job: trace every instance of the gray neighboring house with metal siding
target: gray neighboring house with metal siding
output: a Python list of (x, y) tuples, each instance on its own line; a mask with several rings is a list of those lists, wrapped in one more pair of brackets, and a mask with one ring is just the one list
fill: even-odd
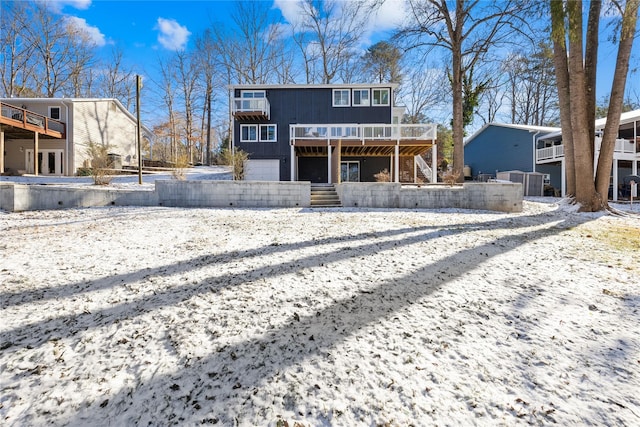
[(245, 179), (273, 181), (309, 181), (317, 183), (334, 183), (346, 181), (375, 181), (375, 175), (387, 169), (393, 182), (416, 182), (419, 171), (427, 181), (435, 180), (434, 167), (417, 158), (430, 149), (436, 152), (436, 124), (409, 125), (401, 124), (404, 107), (394, 106), (396, 84), (334, 84), (329, 85), (238, 85), (230, 87), (230, 111), (233, 123), (232, 134), (233, 147), (248, 152), (249, 158), (245, 166)]
[[(560, 178), (559, 169), (553, 173), (553, 166), (546, 166), (536, 165), (535, 152), (538, 137), (551, 132), (559, 131), (560, 128), (509, 124), (491, 123), (484, 126), (465, 141), (464, 154), (465, 164), (471, 168), (471, 175), (476, 178), (480, 175), (495, 178), (497, 172), (518, 170), (524, 172), (537, 172), (545, 174), (551, 174), (551, 185), (560, 189)], [(553, 181), (557, 178), (557, 182)]]

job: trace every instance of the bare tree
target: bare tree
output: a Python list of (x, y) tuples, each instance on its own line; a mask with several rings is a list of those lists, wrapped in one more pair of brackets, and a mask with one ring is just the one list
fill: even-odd
[(410, 67), (411, 71), (409, 72), (408, 77), (402, 85), (399, 93), (399, 97), (405, 104), (407, 109), (404, 121), (408, 123), (420, 123), (426, 120), (427, 111), (440, 104), (445, 99), (449, 92), (447, 85), (435, 84), (433, 82), (446, 81), (446, 74), (444, 70), (434, 67), (420, 67), (417, 63), (414, 67)]
[(180, 87), (181, 91), (184, 110), (184, 133), (185, 143), (187, 150), (188, 161), (193, 164), (194, 158), (194, 149), (198, 138), (194, 124), (194, 115), (196, 103), (196, 89), (199, 78), (201, 67), (194, 55), (189, 54), (184, 51), (178, 51), (175, 56), (175, 61), (177, 73), (177, 83)]
[(395, 83), (400, 83), (402, 79), (401, 67), (402, 53), (398, 47), (386, 41), (381, 41), (368, 48), (362, 59), (364, 60), (364, 67), (369, 77), (364, 80), (380, 83), (384, 83), (388, 82)]
[[(29, 4), (28, 14), (29, 18), (25, 36), (30, 44), (34, 45), (34, 54), (37, 58), (33, 76), (35, 81), (34, 90), (48, 97), (53, 97), (57, 95), (73, 94), (77, 93), (80, 80), (79, 76), (89, 65), (93, 57), (92, 50), (94, 46), (88, 42), (86, 35), (78, 38), (79, 33), (77, 27), (52, 14), (47, 8), (46, 3), (34, 2)], [(71, 86), (70, 93), (65, 93), (65, 88)]]
[(105, 66), (99, 74), (97, 92), (98, 96), (105, 97), (115, 98), (121, 101), (126, 108), (130, 109), (135, 100), (135, 73), (133, 70), (124, 65), (122, 48), (113, 47), (110, 52), (110, 56), (106, 61)]
[(376, 4), (361, 0), (342, 2), (335, 0), (303, 0), (300, 8), (301, 20), (300, 24), (293, 27), (298, 34), (293, 36), (300, 49), (307, 67), (306, 74), (308, 84), (313, 81), (327, 84), (331, 83), (348, 62), (351, 57), (356, 54), (356, 47), (360, 40)]
[(554, 57), (559, 93), (567, 183), (567, 192), (574, 195), (576, 202), (580, 204), (583, 211), (596, 211), (606, 208), (615, 140), (617, 136), (632, 45), (635, 34), (640, 0), (627, 0), (625, 7), (618, 1), (611, 1), (622, 17), (617, 57), (606, 123), (594, 180), (594, 134), (595, 102), (595, 76), (601, 1), (595, 0), (590, 2), (585, 42), (582, 15), (582, 0), (577, 0), (565, 3), (560, 0), (550, 0)]
[(508, 0), (501, 2), (485, 2), (478, 0), (456, 0), (454, 11), (449, 8), (450, 1), (445, 0), (409, 0), (413, 20), (397, 34), (411, 47), (441, 48), (451, 54), (451, 70), (450, 77), (452, 92), (452, 121), (454, 148), (454, 158), (453, 171), (463, 180), (464, 150), (463, 140), (464, 134), (464, 93), (465, 75), (471, 82), (470, 73), (478, 64), (483, 61), (491, 48), (507, 40), (510, 31), (516, 23), (522, 11), (522, 5), (514, 0)]
[(25, 8), (25, 3), (19, 2), (4, 2), (0, 5), (2, 13), (0, 15), (0, 42), (2, 49), (0, 75), (2, 82), (2, 89), (4, 96), (8, 97), (17, 96), (22, 96), (27, 89), (27, 82), (31, 79), (32, 68), (29, 63), (36, 45), (25, 37), (27, 28), (27, 14)]

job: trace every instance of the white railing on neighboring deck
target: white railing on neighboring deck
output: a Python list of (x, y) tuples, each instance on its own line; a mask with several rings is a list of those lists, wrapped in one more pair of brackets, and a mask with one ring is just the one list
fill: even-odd
[(415, 156), (415, 160), (417, 165), (422, 172), (425, 177), (431, 182), (433, 178), (433, 173), (432, 169), (427, 163), (422, 156)]
[(269, 101), (265, 98), (234, 98), (233, 109), (233, 113), (241, 112), (250, 113), (259, 113), (264, 115), (269, 119), (270, 113), (270, 105)]
[[(564, 156), (564, 145), (554, 145), (556, 146), (541, 148), (536, 150), (536, 161), (561, 160)], [(636, 154), (640, 155), (640, 150), (638, 150), (634, 141), (625, 139), (615, 139), (614, 153), (621, 154)], [(596, 138), (595, 145), (596, 152), (600, 152), (601, 142), (601, 138)]]
[(564, 145), (554, 145), (556, 146), (547, 147), (536, 150), (536, 160), (538, 161), (549, 160), (560, 159), (564, 157)]
[(434, 124), (400, 124), (398, 125), (388, 124), (297, 124), (295, 125), (290, 125), (290, 137), (295, 144), (295, 139), (316, 139), (321, 140), (332, 139), (355, 140), (431, 140), (435, 141), (437, 137), (437, 126)]

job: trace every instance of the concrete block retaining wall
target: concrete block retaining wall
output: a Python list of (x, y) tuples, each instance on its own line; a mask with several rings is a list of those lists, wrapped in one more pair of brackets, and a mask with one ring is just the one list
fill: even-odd
[(94, 186), (78, 188), (48, 185), (0, 184), (0, 209), (11, 212), (97, 206), (157, 206), (190, 207), (310, 207), (310, 182), (252, 182), (230, 181), (183, 181), (157, 180), (155, 184), (155, 190), (133, 190), (109, 188)]
[(112, 206), (153, 206), (158, 204), (156, 195), (154, 191), (129, 190), (98, 187), (84, 188), (67, 188), (59, 186), (12, 184), (0, 184), (0, 209), (12, 212), (39, 210), (61, 209), (79, 207)]
[(310, 182), (271, 182), (249, 181), (156, 181), (156, 190), (158, 194), (159, 204), (164, 206), (185, 207), (310, 207)]
[(518, 183), (466, 183), (461, 186), (435, 185), (430, 185), (418, 187), (410, 186), (403, 186), (397, 183), (342, 183), (336, 185), (336, 190), (344, 207), (400, 208), (423, 208), (427, 209), (452, 208), (491, 210), (505, 212), (521, 212), (523, 196), (522, 185)]
[[(83, 188), (48, 185), (30, 185), (6, 183), (0, 184), (0, 210), (12, 212), (98, 206), (160, 206), (183, 207), (310, 207), (310, 182), (202, 181), (188, 181), (160, 180), (155, 182), (155, 190), (119, 189), (92, 186)], [(522, 212), (523, 186), (518, 183), (469, 183), (462, 186), (432, 185), (419, 187), (405, 186), (395, 183), (342, 183), (335, 186), (343, 206), (352, 207), (427, 209), (448, 208), (477, 209), (507, 212)]]

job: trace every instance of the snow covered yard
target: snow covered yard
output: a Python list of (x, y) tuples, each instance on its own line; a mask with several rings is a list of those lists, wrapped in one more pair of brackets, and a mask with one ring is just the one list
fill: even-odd
[(141, 208), (100, 208), (0, 214), (0, 423), (4, 425), (276, 425), (287, 421), (289, 425), (471, 425), (557, 424), (639, 425), (640, 417), (640, 219), (578, 214), (556, 204), (525, 201), (522, 214), (503, 214), (478, 211), (336, 210), (291, 209), (259, 210)]

